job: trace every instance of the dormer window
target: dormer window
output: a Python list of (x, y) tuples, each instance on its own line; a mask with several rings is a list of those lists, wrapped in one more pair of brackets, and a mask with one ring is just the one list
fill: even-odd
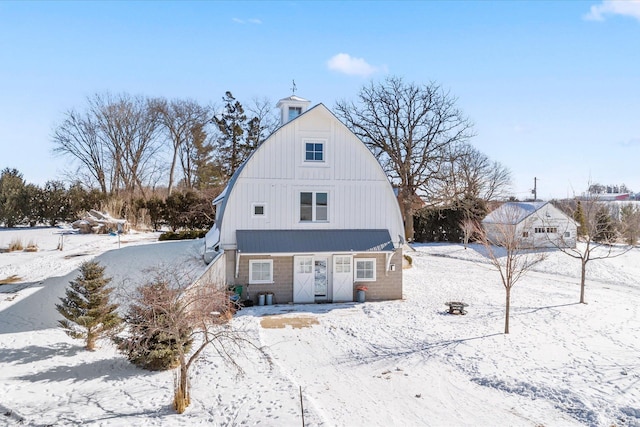
[(315, 141), (313, 142), (305, 142), (305, 161), (309, 161), (322, 162), (324, 161), (324, 143)]
[(302, 108), (300, 107), (289, 107), (288, 110), (288, 121), (289, 121), (297, 117), (302, 114)]

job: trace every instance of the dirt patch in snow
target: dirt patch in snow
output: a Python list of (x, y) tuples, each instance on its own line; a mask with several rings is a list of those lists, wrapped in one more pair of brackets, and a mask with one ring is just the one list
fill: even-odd
[(274, 316), (267, 316), (261, 319), (260, 323), (262, 328), (269, 329), (285, 328), (285, 327), (289, 326), (295, 329), (306, 328), (319, 324), (319, 321), (314, 316), (284, 316), (276, 315)]

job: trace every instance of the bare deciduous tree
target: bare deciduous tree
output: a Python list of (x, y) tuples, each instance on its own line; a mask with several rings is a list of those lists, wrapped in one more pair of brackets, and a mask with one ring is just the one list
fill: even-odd
[(86, 113), (80, 114), (72, 110), (66, 113), (66, 117), (62, 124), (54, 130), (54, 152), (72, 157), (78, 160), (96, 181), (105, 195), (125, 190), (131, 198), (136, 189), (144, 194), (144, 188), (157, 178), (158, 160), (156, 156), (160, 147), (158, 137), (158, 109), (154, 106), (158, 101), (139, 96), (135, 97), (124, 94), (118, 96), (96, 94), (88, 99)]
[(131, 195), (138, 189), (144, 194), (144, 180), (152, 170), (148, 168), (159, 148), (157, 136), (159, 123), (158, 116), (158, 109), (154, 107), (157, 101), (138, 96), (134, 97), (124, 94), (115, 97), (107, 93), (107, 95), (96, 95), (89, 100), (91, 112), (95, 117), (100, 130), (100, 136), (104, 145), (108, 148), (114, 161), (114, 184), (112, 188), (118, 190), (122, 187)]
[[(65, 115), (64, 121), (55, 129), (53, 137), (54, 147), (54, 153), (71, 157), (77, 159), (84, 167), (79, 171), (86, 171), (99, 187), (103, 194), (107, 194), (111, 191), (109, 178), (111, 174), (112, 162), (98, 134), (99, 130), (94, 117), (88, 113), (82, 114), (74, 110), (69, 110)], [(73, 174), (77, 178), (78, 174)]]
[(533, 266), (545, 259), (545, 253), (536, 251), (527, 246), (519, 226), (522, 218), (522, 212), (514, 205), (510, 205), (501, 210), (499, 215), (493, 217), (491, 222), (485, 222), (484, 226), (477, 229), (478, 240), (484, 247), (490, 263), (499, 273), (505, 290), (505, 334), (509, 334), (509, 326), (511, 295), (512, 288), (527, 271), (531, 270)]
[(487, 201), (502, 199), (506, 198), (511, 185), (511, 173), (508, 168), (496, 161), (492, 161), (485, 154), (468, 144), (463, 144), (458, 147), (458, 154), (450, 157), (449, 174), (448, 178), (442, 181), (448, 184), (448, 188), (441, 190), (440, 194), (444, 195), (449, 199), (458, 199), (462, 197), (469, 199), (481, 199)]
[[(171, 338), (173, 342), (172, 348), (179, 365), (175, 379), (174, 408), (181, 414), (190, 403), (189, 372), (193, 364), (207, 347), (212, 347), (227, 362), (241, 372), (241, 367), (237, 360), (238, 353), (249, 347), (262, 352), (262, 349), (231, 325), (233, 310), (227, 290), (215, 283), (192, 283), (192, 278), (174, 269), (165, 268), (152, 271), (150, 281), (137, 288), (137, 293), (132, 299), (133, 304), (157, 315), (136, 317), (141, 324), (129, 324), (132, 330), (143, 331), (150, 336), (160, 335)], [(147, 340), (129, 340), (125, 352), (145, 353), (145, 348), (134, 348), (130, 346), (144, 346)]]
[(457, 99), (437, 84), (420, 85), (413, 83), (405, 83), (400, 77), (390, 77), (379, 83), (371, 83), (361, 89), (358, 95), (358, 102), (339, 101), (335, 106), (336, 114), (342, 119), (349, 129), (362, 139), (382, 164), (390, 178), (399, 188), (401, 208), (405, 222), (405, 234), (408, 240), (413, 238), (413, 215), (417, 208), (416, 200), (421, 192), (427, 191), (434, 180), (443, 179), (443, 166), (456, 151), (451, 148), (455, 145), (466, 142), (472, 135), (472, 125), (456, 106)]
[(467, 249), (471, 236), (478, 230), (479, 226), (476, 220), (467, 218), (460, 221), (460, 228), (463, 232), (463, 244), (465, 249)]
[(246, 108), (252, 118), (252, 125), (253, 129), (249, 131), (249, 137), (256, 140), (255, 146), (260, 144), (276, 130), (280, 124), (280, 120), (278, 114), (274, 113), (273, 103), (267, 98), (253, 98), (251, 104)]
[(577, 240), (578, 244), (574, 247), (565, 247), (570, 245), (565, 244), (564, 239), (560, 239), (560, 244), (553, 244), (559, 250), (575, 259), (579, 259), (581, 264), (580, 285), (580, 303), (585, 304), (585, 291), (587, 268), (587, 264), (591, 261), (621, 256), (633, 248), (633, 246), (615, 246), (624, 230), (615, 228), (608, 209), (605, 203), (600, 201), (598, 195), (594, 194), (582, 200), (577, 200), (574, 204), (562, 206), (565, 211), (576, 220), (579, 225)]
[[(201, 106), (196, 102), (192, 100), (186, 100), (176, 99), (169, 102), (165, 100), (161, 100), (156, 104), (159, 111), (159, 117), (162, 124), (168, 135), (172, 148), (171, 160), (169, 169), (168, 194), (171, 195), (174, 183), (174, 175), (179, 155), (189, 151), (189, 146), (194, 135), (194, 131), (203, 133), (206, 139), (206, 125), (211, 119), (211, 112), (209, 108)], [(189, 164), (185, 164), (185, 160), (189, 161), (189, 157), (182, 155), (181, 161), (185, 174), (185, 178), (190, 177), (191, 172)], [(187, 182), (191, 184), (190, 178)]]

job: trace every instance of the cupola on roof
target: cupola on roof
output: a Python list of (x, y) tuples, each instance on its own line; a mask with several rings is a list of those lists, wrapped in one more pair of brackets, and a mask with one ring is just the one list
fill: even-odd
[(282, 99), (277, 103), (276, 107), (281, 110), (281, 125), (282, 125), (297, 117), (303, 113), (307, 110), (310, 103), (310, 101), (292, 94), (291, 96)]

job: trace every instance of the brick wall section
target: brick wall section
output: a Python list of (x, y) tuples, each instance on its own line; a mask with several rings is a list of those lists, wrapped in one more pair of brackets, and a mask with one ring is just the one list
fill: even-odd
[[(235, 251), (226, 251), (227, 282), (243, 286), (243, 299), (250, 299), (258, 304), (258, 294), (262, 292), (270, 292), (274, 294), (273, 299), (274, 304), (288, 303), (293, 301), (293, 256), (276, 257), (262, 256), (242, 256), (240, 264), (238, 277), (234, 278), (235, 270)], [(395, 264), (395, 271), (386, 271), (386, 254), (359, 254), (354, 256), (354, 271), (355, 269), (355, 260), (359, 258), (376, 258), (376, 282), (355, 282), (353, 286), (353, 301), (357, 300), (356, 291), (357, 285), (365, 285), (368, 289), (366, 296), (366, 301), (377, 301), (402, 299), (402, 249), (400, 248), (392, 255), (391, 264)], [(249, 284), (249, 262), (253, 259), (273, 259), (274, 283), (270, 284)], [(332, 261), (329, 255), (328, 260), (329, 268), (332, 268)]]
[[(391, 264), (395, 264), (395, 271), (385, 271), (386, 267), (386, 256), (383, 254), (378, 254), (374, 257), (376, 260), (376, 282), (356, 282), (354, 285), (354, 301), (357, 300), (356, 293), (356, 289), (358, 285), (363, 285), (367, 287), (366, 296), (366, 301), (380, 301), (387, 300), (402, 299), (402, 248), (396, 250), (391, 259)], [(359, 258), (372, 258), (372, 256), (366, 255), (358, 255), (354, 257), (354, 271), (355, 269), (355, 261)]]
[[(293, 257), (246, 256), (242, 256), (239, 268), (239, 273), (237, 278), (233, 278), (235, 271), (235, 250), (232, 255), (227, 258), (234, 258), (233, 271), (230, 277), (234, 280), (234, 284), (239, 285), (243, 285), (243, 299), (252, 299), (256, 305), (258, 302), (258, 294), (262, 292), (269, 292), (273, 293), (273, 304), (287, 303), (293, 301)], [(273, 259), (274, 283), (270, 284), (249, 284), (249, 261), (256, 259)]]

